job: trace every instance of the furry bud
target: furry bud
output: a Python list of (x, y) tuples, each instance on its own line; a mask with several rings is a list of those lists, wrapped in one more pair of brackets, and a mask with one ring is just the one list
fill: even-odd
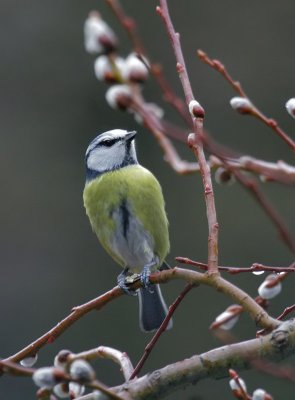
[(73, 379), (78, 380), (82, 382), (90, 382), (95, 379), (95, 373), (93, 369), (89, 363), (82, 359), (80, 359), (73, 361), (73, 362), (70, 366), (70, 371), (69, 369), (70, 374)]
[(64, 368), (69, 360), (69, 356), (73, 353), (71, 351), (67, 350), (62, 350), (55, 356), (54, 361), (54, 366), (61, 369), (65, 369)]
[(44, 367), (38, 369), (34, 372), (32, 377), (35, 384), (40, 387), (42, 388), (49, 389), (53, 388), (62, 378), (64, 372), (53, 367)]
[[(244, 380), (240, 378), (237, 378), (237, 380), (235, 379), (231, 379), (229, 382), (230, 387), (232, 391), (236, 391), (239, 392), (241, 391), (240, 387), (242, 388), (245, 393), (247, 393), (247, 388)], [(238, 383), (237, 381), (238, 379)]]
[(189, 104), (189, 111), (192, 117), (197, 118), (204, 118), (205, 114), (205, 112), (203, 108), (198, 101), (194, 100), (191, 100)]
[(238, 315), (236, 311), (240, 309), (240, 306), (236, 305), (232, 305), (219, 315), (217, 316), (214, 322), (211, 327), (213, 330), (215, 326), (224, 330), (229, 330), (233, 328), (233, 327), (237, 322), (239, 318), (239, 313)]
[(273, 274), (271, 274), (266, 277), (263, 283), (259, 286), (258, 291), (259, 295), (264, 299), (271, 299), (275, 297), (280, 293), (282, 289), (282, 285), (280, 281), (277, 281), (275, 285), (270, 287), (268, 287), (271, 282), (277, 279), (277, 275)]
[(122, 76), (124, 67), (124, 60), (120, 57), (113, 57), (111, 60), (108, 56), (102, 55), (95, 60), (94, 69), (95, 75), (97, 79), (102, 81), (111, 82), (111, 83), (121, 81)]
[(132, 53), (126, 58), (125, 62), (123, 75), (126, 80), (130, 82), (139, 83), (141, 83), (145, 81), (148, 77), (148, 70), (147, 66), (137, 54), (133, 53)]
[(289, 99), (286, 103), (285, 106), (287, 110), (287, 111), (291, 117), (295, 118), (295, 98), (293, 98)]
[(84, 386), (79, 384), (79, 383), (74, 382), (70, 382), (69, 385), (69, 393), (71, 398), (75, 398), (79, 397), (83, 395), (85, 391), (85, 387)]
[(57, 397), (62, 398), (68, 398), (69, 396), (69, 387), (68, 383), (60, 383), (56, 385), (55, 385), (53, 389), (53, 392)]
[(129, 86), (127, 85), (113, 85), (107, 90), (106, 95), (106, 99), (111, 108), (125, 110), (129, 108), (132, 102), (131, 90)]
[(252, 104), (251, 103), (247, 98), (241, 97), (234, 97), (230, 100), (230, 104), (233, 109), (234, 110), (242, 114), (248, 114), (252, 112), (253, 108)]
[(228, 170), (222, 167), (220, 167), (216, 169), (215, 175), (215, 179), (218, 184), (223, 185), (231, 185), (235, 182), (235, 178), (233, 174)]
[(84, 42), (86, 51), (92, 54), (100, 54), (109, 53), (113, 51), (117, 48), (117, 39), (113, 31), (105, 21), (101, 19), (99, 12), (91, 12), (85, 22), (84, 27)]
[(261, 389), (257, 389), (253, 392), (252, 399), (253, 400), (272, 400), (272, 398), (265, 390)]

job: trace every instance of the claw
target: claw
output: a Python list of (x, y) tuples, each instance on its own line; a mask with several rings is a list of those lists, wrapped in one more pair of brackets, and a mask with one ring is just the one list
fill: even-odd
[(126, 268), (118, 275), (117, 280), (118, 286), (123, 290), (125, 294), (133, 296), (137, 296), (137, 291), (135, 291), (129, 287), (126, 283), (126, 279), (128, 271), (128, 268)]

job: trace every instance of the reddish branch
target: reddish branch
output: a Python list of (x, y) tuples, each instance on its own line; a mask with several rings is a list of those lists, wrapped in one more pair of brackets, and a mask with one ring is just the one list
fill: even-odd
[[(194, 126), (194, 135), (190, 137), (190, 144), (198, 160), (203, 183), (209, 231), (208, 244), (208, 273), (218, 273), (218, 227), (213, 188), (210, 171), (204, 154), (202, 142), (203, 130), (203, 122), (204, 112), (200, 105), (199, 115), (193, 115), (192, 118)], [(166, 0), (160, 0), (161, 7), (157, 7), (157, 11), (163, 21), (170, 39), (175, 54), (176, 62), (176, 66), (183, 89), (188, 108), (190, 104), (194, 99), (194, 97), (190, 83), (180, 43), (179, 34), (175, 32), (169, 13), (167, 2)]]
[[(295, 262), (290, 265), (291, 266), (285, 267), (266, 266), (258, 263), (253, 263), (251, 267), (245, 268), (225, 266), (218, 266), (219, 271), (225, 271), (231, 274), (247, 273), (251, 272), (251, 273), (259, 271), (276, 272), (276, 273), (287, 272), (295, 272)], [(207, 271), (208, 265), (204, 263), (192, 260), (186, 257), (176, 257), (175, 260), (183, 264), (186, 264), (198, 267), (202, 270)]]
[[(201, 50), (198, 50), (198, 55), (201, 61), (202, 61), (220, 73), (225, 79), (231, 85), (238, 95), (250, 101), (244, 90), (239, 82), (234, 80), (228, 72), (224, 65), (218, 60), (214, 60), (208, 57), (206, 53)], [(251, 102), (252, 107), (249, 114), (259, 119), (269, 127), (294, 151), (295, 149), (295, 142), (283, 131), (275, 120), (267, 117)]]
[(155, 334), (152, 339), (145, 348), (144, 353), (140, 360), (136, 366), (131, 376), (130, 375), (130, 380), (136, 377), (141, 370), (144, 364), (149, 356), (151, 352), (161, 335), (165, 330), (174, 313), (181, 302), (184, 298), (194, 286), (193, 284), (188, 284), (169, 308), (168, 314), (167, 315), (163, 322)]
[(282, 313), (277, 317), (277, 320), (281, 320), (295, 309), (295, 304), (294, 304), (291, 306), (286, 307)]
[(93, 310), (98, 310), (111, 301), (116, 298), (122, 296), (123, 292), (120, 288), (116, 286), (111, 290), (96, 298), (82, 305), (73, 308), (72, 312), (55, 326), (46, 333), (36, 340), (17, 353), (9, 357), (5, 361), (9, 361), (18, 362), (25, 358), (36, 354), (42, 347), (55, 341), (61, 334), (82, 317), (89, 312)]
[(74, 354), (74, 353), (68, 354), (66, 361), (68, 364), (73, 362), (73, 361), (78, 359), (91, 360), (98, 358), (110, 359), (116, 363), (119, 364), (121, 372), (122, 372), (124, 377), (126, 381), (128, 381), (134, 369), (130, 359), (127, 353), (118, 350), (107, 346), (99, 346), (99, 347), (89, 350)]
[[(262, 180), (269, 182), (273, 182), (273, 181), (289, 185), (295, 185), (295, 167), (288, 164), (280, 160), (275, 163), (257, 159), (253, 157), (249, 156), (240, 156), (242, 157), (231, 158), (227, 158), (227, 165), (228, 165), (235, 169), (247, 171), (260, 175)], [(224, 163), (219, 158), (215, 156), (210, 156), (210, 165), (212, 168), (216, 168), (220, 166), (224, 167)]]
[[(219, 276), (199, 273), (195, 271), (177, 268), (159, 272), (151, 275), (150, 278), (151, 283), (165, 283), (174, 279), (183, 279), (188, 283), (193, 285), (202, 284), (208, 285), (230, 297), (236, 302), (243, 306), (244, 309), (258, 325), (269, 330), (274, 329), (280, 323), (268, 315), (249, 295), (239, 288)], [(100, 296), (82, 305), (75, 307), (71, 313), (46, 333), (36, 340), (15, 354), (4, 360), (7, 361), (18, 362), (27, 357), (35, 355), (39, 350), (47, 344), (51, 343), (61, 335), (66, 330), (83, 316), (93, 310), (98, 310), (116, 298), (120, 297), (123, 293), (121, 289), (116, 286), (111, 290)], [(132, 289), (137, 290), (140, 286), (139, 280), (132, 284)]]

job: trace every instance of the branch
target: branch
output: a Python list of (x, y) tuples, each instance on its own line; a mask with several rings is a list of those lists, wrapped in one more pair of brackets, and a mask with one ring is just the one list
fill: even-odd
[[(257, 263), (253, 263), (251, 267), (245, 268), (226, 266), (218, 266), (219, 271), (225, 271), (233, 275), (241, 273), (250, 273), (262, 271), (281, 273), (284, 272), (295, 272), (295, 262), (290, 265), (291, 266), (284, 267), (266, 266), (262, 264)], [(195, 266), (199, 268), (204, 271), (208, 271), (208, 265), (204, 263), (192, 260), (186, 257), (175, 257), (176, 261), (181, 262), (179, 263)]]
[(141, 358), (135, 368), (131, 376), (130, 375), (130, 380), (131, 380), (136, 377), (141, 370), (144, 364), (149, 356), (151, 352), (161, 335), (165, 330), (168, 324), (180, 303), (194, 286), (192, 284), (188, 284), (169, 308), (169, 310), (163, 322), (155, 334), (152, 339), (145, 348), (143, 356)]
[[(195, 154), (198, 160), (204, 188), (209, 233), (208, 240), (208, 270), (210, 274), (218, 274), (218, 229), (219, 229), (217, 220), (213, 188), (211, 177), (210, 170), (207, 164), (202, 145), (203, 127), (204, 111), (200, 105), (196, 102), (198, 105), (196, 110), (191, 112), (192, 119), (194, 127), (194, 134), (189, 136), (189, 143)], [(175, 32), (169, 13), (167, 2), (166, 0), (160, 0), (161, 7), (157, 7), (157, 11), (163, 21), (170, 39), (175, 54), (176, 62), (177, 62), (176, 66), (183, 89), (186, 101), (189, 108), (194, 100), (194, 97), (186, 68), (184, 59), (181, 48), (179, 34)]]
[(277, 317), (278, 320), (282, 320), (285, 316), (292, 312), (295, 308), (295, 304), (294, 304), (291, 306), (286, 307), (282, 313)]
[(110, 347), (104, 346), (100, 346), (90, 350), (75, 354), (71, 353), (68, 357), (67, 362), (72, 362), (77, 359), (81, 359), (82, 358), (86, 360), (91, 360), (99, 357), (100, 358), (109, 359), (120, 365), (123, 375), (126, 381), (128, 381), (133, 373), (134, 369), (129, 357), (128, 357), (127, 353), (123, 353), (120, 351)]
[(123, 295), (122, 290), (117, 286), (100, 296), (82, 305), (73, 308), (72, 312), (55, 326), (39, 338), (33, 342), (17, 353), (11, 356), (3, 361), (9, 361), (18, 362), (27, 357), (35, 355), (42, 347), (53, 342), (65, 331), (72, 325), (86, 314), (91, 311), (100, 309), (114, 299), (119, 297)]
[[(243, 156), (233, 159), (227, 159), (227, 164), (231, 167), (235, 169), (243, 170), (258, 174), (262, 177), (262, 179), (268, 182), (276, 181), (283, 184), (294, 185), (295, 183), (295, 167), (284, 162), (280, 160), (275, 163), (257, 159), (253, 157), (249, 156)], [(210, 164), (212, 168), (221, 166), (225, 166), (222, 160), (215, 156), (210, 156)]]
[[(150, 276), (151, 283), (165, 283), (175, 279), (181, 279), (192, 285), (204, 284), (212, 287), (230, 297), (236, 302), (241, 305), (254, 321), (258, 325), (267, 330), (271, 330), (277, 327), (280, 322), (269, 316), (265, 310), (259, 305), (246, 293), (242, 290), (224, 279), (218, 275), (210, 275), (206, 273), (203, 274), (195, 271), (178, 268), (155, 273)], [(47, 344), (51, 343), (61, 335), (66, 330), (83, 316), (89, 312), (95, 310), (99, 310), (111, 301), (123, 295), (123, 291), (117, 286), (104, 294), (82, 305), (73, 308), (72, 312), (49, 331), (17, 353), (4, 360), (7, 361), (18, 362), (27, 357), (34, 355), (43, 347)], [(134, 290), (138, 289), (141, 285), (140, 281), (138, 280), (130, 286)]]
[[(279, 328), (268, 335), (259, 338), (224, 346), (170, 365), (152, 372), (140, 378), (123, 385), (111, 389), (115, 391), (126, 400), (139, 400), (161, 399), (177, 389), (183, 388), (189, 385), (194, 384), (200, 380), (209, 378), (213, 379), (228, 378), (228, 369), (233, 368), (238, 370), (251, 368), (256, 359), (271, 360), (277, 362), (295, 353), (295, 320), (290, 320), (282, 324)], [(93, 397), (82, 396), (81, 400), (92, 399)], [(98, 394), (97, 400), (103, 399)]]

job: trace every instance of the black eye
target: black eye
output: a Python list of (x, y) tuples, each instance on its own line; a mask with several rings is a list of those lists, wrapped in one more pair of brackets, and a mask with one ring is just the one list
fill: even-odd
[(108, 140), (104, 140), (102, 143), (101, 141), (101, 145), (108, 147), (111, 147), (116, 141), (116, 139), (107, 139)]

